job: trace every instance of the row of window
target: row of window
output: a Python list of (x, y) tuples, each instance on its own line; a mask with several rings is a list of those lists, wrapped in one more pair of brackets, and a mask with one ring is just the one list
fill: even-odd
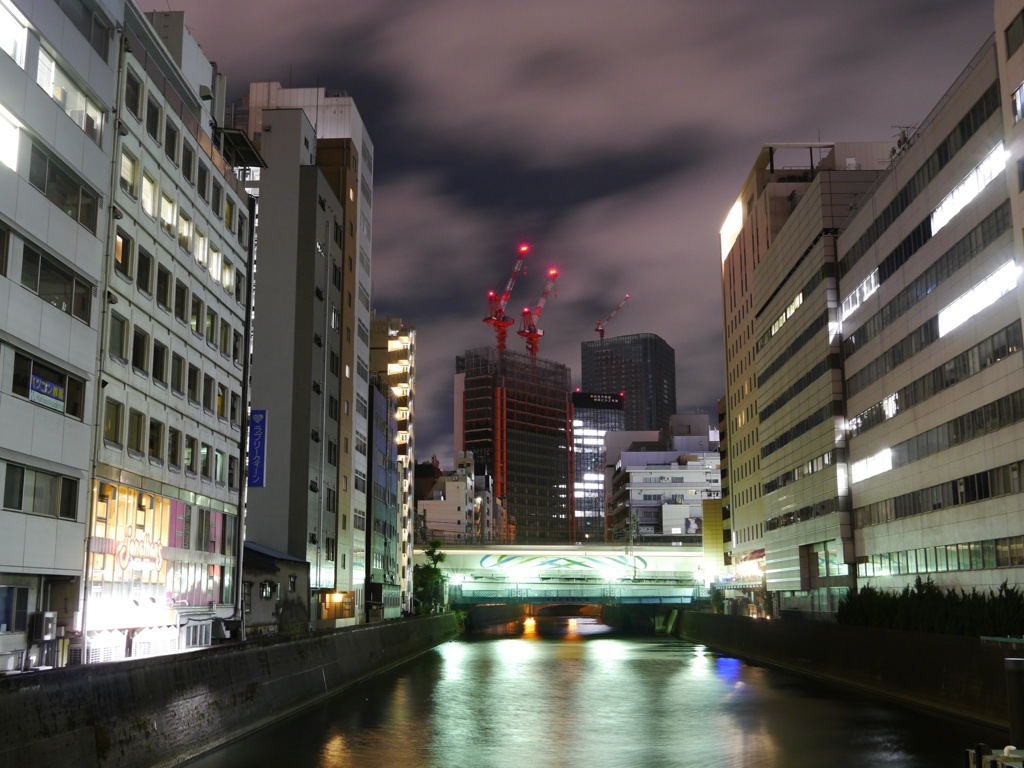
[[(25, 242), (22, 246), (22, 258), (20, 284), (63, 312), (89, 324), (91, 319), (92, 285), (67, 268), (55, 258)], [(11, 232), (0, 224), (0, 275), (7, 275), (8, 254), (12, 246)]]
[(761, 452), (761, 458), (766, 458), (794, 440), (837, 415), (841, 415), (842, 407), (839, 401), (831, 401), (819, 409), (798, 422), (772, 440), (762, 445)]
[(32, 142), (31, 149), (28, 181), (46, 196), (48, 200), (95, 235), (97, 231), (99, 196), (90, 188), (72, 171), (46, 149), (36, 142)]
[(154, 383), (163, 388), (169, 387), (173, 395), (186, 398), (191, 405), (201, 405), (206, 412), (230, 423), (236, 428), (240, 425), (242, 412), (241, 397), (237, 392), (231, 391), (226, 383), (218, 383), (213, 376), (201, 373), (200, 366), (187, 362), (182, 355), (170, 351), (167, 345), (151, 337), (147, 331), (136, 325), (129, 335), (129, 322), (113, 312), (110, 321), (110, 337), (109, 354), (113, 360), (123, 365), (131, 364), (134, 373), (141, 376), (152, 376)]
[(764, 531), (772, 531), (802, 522), (829, 515), (844, 510), (844, 499), (831, 498), (826, 500), (792, 510), (765, 521)]
[(848, 426), (848, 433), (851, 438), (859, 435), (919, 403), (960, 382), (965, 380), (1022, 348), (1024, 341), (1020, 321), (1018, 320), (900, 389), (881, 402), (877, 403), (850, 420)]
[(828, 328), (828, 310), (826, 309), (816, 318), (793, 340), (789, 346), (767, 365), (763, 367), (758, 375), (758, 387), (762, 389), (772, 377), (786, 366), (791, 359), (795, 358), (803, 347), (822, 331)]
[(938, 315), (932, 317), (852, 375), (847, 380), (847, 396), (852, 397), (883, 377), (940, 338)]
[(854, 245), (839, 261), (839, 277), (846, 275), (877, 240), (950, 161), (975, 133), (1000, 107), (999, 83), (997, 79), (985, 92), (916, 172), (890, 203), (865, 231)]
[(40, 515), (69, 520), (77, 520), (78, 494), (78, 480), (16, 464), (8, 463), (5, 470), (3, 508), (30, 514)]
[(1024, 419), (1024, 390), (1018, 390), (1007, 395), (893, 446), (891, 450), (891, 467), (896, 468), (994, 432)]
[(1019, 461), (992, 469), (948, 481), (859, 507), (854, 509), (854, 525), (858, 529), (890, 522), (940, 509), (954, 507), (992, 498), (1021, 493), (1020, 479), (1024, 466), (1024, 462)]
[(896, 576), (986, 569), (1004, 567), (1018, 567), (1024, 565), (1024, 536), (1015, 536), (956, 544), (942, 545), (867, 556), (857, 564), (859, 578)]
[(104, 443), (110, 448), (127, 450), (129, 454), (138, 459), (147, 457), (151, 463), (158, 465), (166, 464), (172, 471), (186, 473), (237, 490), (239, 486), (238, 457), (232, 456), (173, 427), (167, 427), (164, 423), (137, 410), (129, 408), (125, 420), (125, 405), (108, 397), (105, 402), (103, 428)]
[[(179, 248), (188, 255), (193, 257), (197, 265), (209, 272), (210, 276), (240, 303), (244, 303), (244, 278), (232, 263), (201, 229), (195, 226), (192, 217), (179, 207), (166, 191), (158, 193), (157, 181), (143, 171), (141, 178), (141, 199), (143, 212), (155, 221), (159, 219), (161, 230), (168, 236), (176, 240)], [(132, 197), (138, 199), (139, 164), (126, 151), (121, 156), (120, 181), (121, 188)], [(115, 267), (125, 278), (130, 278), (132, 253), (122, 248), (122, 242), (130, 245), (134, 241), (119, 227), (118, 232), (118, 247), (115, 256)]]
[(1008, 199), (949, 249), (938, 258), (920, 275), (890, 301), (848, 336), (843, 343), (846, 356), (851, 356), (864, 344), (872, 339), (969, 262), (1011, 227), (1010, 205)]
[(781, 488), (796, 482), (805, 477), (828, 468), (833, 462), (837, 450), (831, 450), (797, 467), (783, 473), (763, 484), (763, 494), (767, 495)]
[[(162, 149), (168, 160), (176, 166), (180, 166), (183, 179), (191, 186), (195, 187), (201, 200), (209, 203), (215, 215), (221, 219), (229, 232), (235, 232), (240, 245), (244, 247), (248, 244), (248, 222), (246, 216), (240, 212), (234, 200), (217, 181), (212, 181), (209, 166), (197, 157), (196, 147), (181, 135), (181, 130), (161, 106), (162, 100), (152, 92), (145, 97), (145, 113), (143, 113), (143, 101), (144, 91), (142, 81), (130, 68), (126, 73), (125, 94), (125, 105), (130, 113), (143, 124), (147, 135)], [(134, 189), (138, 183), (138, 161), (125, 152), (122, 156), (122, 189), (137, 198), (126, 186)], [(126, 178), (125, 171), (125, 157), (135, 162), (135, 172)], [(145, 177), (143, 177), (143, 199), (145, 208)]]
[[(212, 306), (205, 305), (201, 295), (190, 291), (187, 285), (179, 280), (172, 281), (172, 273), (161, 265), (157, 265), (155, 279), (155, 294), (157, 305), (162, 309), (173, 314), (176, 320), (190, 329), (196, 337), (204, 338), (211, 348), (218, 349), (223, 357), (231, 359), (236, 366), (242, 366), (245, 352), (243, 334), (234, 328), (228, 318), (220, 317)], [(153, 257), (140, 248), (137, 254), (136, 284), (139, 291), (147, 296), (154, 296)], [(115, 339), (112, 332), (110, 349), (111, 355), (123, 362), (128, 359), (128, 337), (123, 331), (127, 321), (113, 312), (114, 324), (120, 324), (119, 336)]]
[(795, 381), (773, 401), (758, 411), (759, 423), (763, 425), (768, 419), (784, 406), (827, 372), (833, 370), (842, 371), (842, 365), (838, 354), (834, 355), (829, 355), (804, 373), (800, 378)]

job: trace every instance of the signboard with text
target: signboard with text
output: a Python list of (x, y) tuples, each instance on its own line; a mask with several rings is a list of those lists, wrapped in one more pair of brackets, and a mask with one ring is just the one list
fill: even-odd
[(249, 435), (248, 470), (248, 487), (265, 487), (266, 437), (267, 414), (266, 410), (258, 410), (252, 409), (250, 413)]

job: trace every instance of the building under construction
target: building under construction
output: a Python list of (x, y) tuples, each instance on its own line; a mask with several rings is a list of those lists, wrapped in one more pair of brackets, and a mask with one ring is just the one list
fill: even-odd
[(455, 401), (455, 451), (470, 451), (494, 478), (495, 496), (502, 501), (515, 525), (517, 543), (554, 543), (575, 541), (575, 520), (571, 494), (574, 478), (570, 447), (571, 431), (570, 370), (562, 364), (508, 351), (502, 353), (490, 348), (469, 350), (456, 358)]

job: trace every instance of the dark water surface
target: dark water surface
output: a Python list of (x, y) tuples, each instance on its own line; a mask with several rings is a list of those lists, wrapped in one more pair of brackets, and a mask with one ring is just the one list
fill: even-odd
[(189, 764), (195, 767), (246, 766), (388, 768), (675, 768), (849, 768), (962, 766), (962, 750), (979, 740), (1002, 746), (1005, 735), (969, 724), (950, 721), (767, 668), (757, 667), (676, 639), (617, 636), (589, 618), (539, 619), (533, 626), (511, 625), (489, 636), (450, 642), (395, 670), (344, 691), (336, 697)]

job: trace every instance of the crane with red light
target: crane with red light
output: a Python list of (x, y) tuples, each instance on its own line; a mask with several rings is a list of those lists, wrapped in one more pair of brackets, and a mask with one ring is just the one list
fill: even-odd
[(548, 272), (548, 278), (543, 290), (533, 310), (526, 306), (522, 311), (522, 317), (518, 334), (526, 339), (527, 349), (532, 360), (536, 359), (540, 339), (544, 334), (543, 330), (537, 328), (536, 321), (540, 317), (547, 300), (551, 293), (559, 273), (557, 269), (551, 268)]
[(626, 294), (624, 298), (609, 315), (602, 320), (596, 322), (595, 330), (599, 335), (600, 339), (603, 340), (605, 335), (605, 326), (619, 311), (626, 303), (630, 299), (630, 295)]
[(518, 251), (518, 255), (506, 284), (505, 291), (499, 296), (494, 290), (488, 291), (488, 315), (482, 320), (494, 328), (497, 339), (497, 348), (499, 353), (504, 353), (508, 329), (514, 323), (514, 319), (505, 314), (505, 309), (518, 276), (521, 270), (525, 275), (524, 262), (530, 248), (528, 244), (520, 244)]

